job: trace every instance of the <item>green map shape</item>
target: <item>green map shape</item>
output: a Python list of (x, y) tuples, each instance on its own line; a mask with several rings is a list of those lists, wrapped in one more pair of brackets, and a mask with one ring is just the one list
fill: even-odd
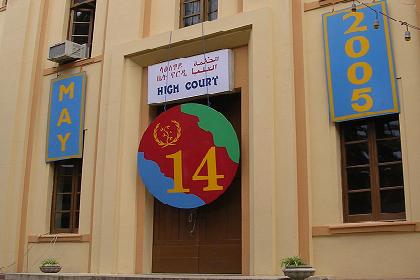
[[(239, 145), (237, 140), (237, 136), (233, 127), (229, 121), (220, 113), (212, 109), (208, 111), (208, 107), (203, 105), (190, 103), (181, 105), (181, 111), (184, 113), (196, 116), (199, 118), (198, 126), (202, 129), (209, 132), (213, 134), (213, 139), (216, 146), (221, 147), (225, 147), (232, 161), (239, 164), (240, 152)], [(207, 110), (202, 110), (204, 106)]]

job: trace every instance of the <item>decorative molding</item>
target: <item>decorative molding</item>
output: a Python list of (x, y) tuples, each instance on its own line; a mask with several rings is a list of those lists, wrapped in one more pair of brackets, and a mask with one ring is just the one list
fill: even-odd
[(415, 222), (397, 221), (395, 222), (376, 222), (354, 223), (342, 224), (338, 225), (316, 226), (312, 227), (312, 237), (324, 236), (328, 236), (344, 234), (370, 233), (387, 232), (420, 232), (420, 222)]
[(56, 239), (55, 243), (56, 242), (71, 242), (76, 243), (91, 242), (91, 234), (49, 234), (45, 235), (29, 235), (28, 238), (28, 243), (47, 243), (54, 242), (54, 239)]
[(350, 2), (352, 0), (320, 0), (318, 1), (311, 2), (307, 3), (304, 3), (304, 12), (305, 12), (321, 8), (329, 6), (334, 4)]
[(310, 256), (310, 226), (309, 215), (310, 211), (309, 194), (308, 158), (307, 125), (306, 116), (308, 115), (306, 107), (307, 103), (305, 96), (305, 77), (303, 35), (303, 17), (301, 1), (292, 1), (292, 21), (294, 22), (292, 30), (293, 34), (292, 38), (293, 42), (294, 88), (295, 102), (296, 146), (297, 185), (300, 186), (297, 188), (298, 220), (298, 242), (299, 254), (307, 263), (311, 263)]
[(99, 56), (94, 57), (65, 64), (54, 67), (48, 68), (43, 70), (43, 76), (47, 76), (62, 71), (73, 68), (80, 67), (100, 62), (104, 61), (103, 60), (103, 55), (99, 55)]
[(7, 7), (8, 6), (4, 6), (0, 7), (0, 12), (6, 11)]

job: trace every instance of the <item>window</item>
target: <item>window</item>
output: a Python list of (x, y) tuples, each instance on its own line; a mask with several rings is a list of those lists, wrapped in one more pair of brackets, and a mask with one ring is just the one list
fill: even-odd
[(218, 7), (218, 0), (181, 0), (181, 16), (180, 27), (184, 27), (196, 24), (201, 22), (214, 20), (217, 19)]
[(82, 159), (69, 159), (55, 162), (54, 171), (54, 180), (53, 193), (51, 217), (51, 233), (77, 233), (78, 231), (80, 204), (81, 183), (82, 165)]
[(344, 218), (345, 222), (373, 221), (384, 220), (401, 220), (405, 219), (404, 185), (399, 123), (398, 115), (390, 115), (383, 117), (373, 118), (349, 122), (341, 124), (341, 134), (343, 178), (343, 198)]
[(71, 11), (70, 18), (68, 39), (76, 43), (81, 44), (87, 44), (88, 50), (88, 56), (90, 57), (92, 46), (93, 32), (95, 11), (96, 1), (92, 0), (72, 0), (71, 5)]

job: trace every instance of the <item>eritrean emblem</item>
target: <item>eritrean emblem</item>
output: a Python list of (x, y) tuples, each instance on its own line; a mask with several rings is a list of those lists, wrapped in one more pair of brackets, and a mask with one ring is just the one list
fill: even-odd
[(229, 121), (219, 112), (207, 106), (193, 103), (189, 103), (174, 107), (158, 116), (149, 126), (144, 133), (141, 139), (138, 152), (138, 170), (145, 186), (154, 197), (163, 203), (179, 208), (195, 208), (212, 202), (225, 192), (233, 180), (239, 164), (240, 152), (238, 139), (234, 129)]
[(155, 127), (153, 132), (153, 136), (157, 144), (163, 148), (164, 148), (171, 145), (175, 145), (176, 143), (179, 139), (181, 135), (181, 129), (180, 124), (176, 120), (172, 120), (169, 124), (165, 125), (158, 123)]

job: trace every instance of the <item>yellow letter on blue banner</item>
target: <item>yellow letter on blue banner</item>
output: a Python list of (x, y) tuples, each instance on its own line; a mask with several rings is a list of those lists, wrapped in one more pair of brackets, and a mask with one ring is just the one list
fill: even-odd
[[(398, 98), (390, 35), (389, 24), (387, 17), (383, 16), (378, 12), (387, 13), (386, 1), (377, 1), (369, 4), (370, 8), (361, 5), (353, 12), (349, 9), (323, 14), (323, 21), (327, 86), (329, 96), (330, 118), (335, 122), (381, 115), (399, 112)], [(377, 17), (379, 24), (379, 28), (375, 30), (373, 26)]]
[(86, 82), (86, 76), (85, 71), (77, 74), (69, 76), (63, 76), (51, 81), (50, 98), (48, 120), (47, 147), (46, 161), (48, 162), (71, 158), (82, 158), (83, 142), (84, 112), (85, 86)]

